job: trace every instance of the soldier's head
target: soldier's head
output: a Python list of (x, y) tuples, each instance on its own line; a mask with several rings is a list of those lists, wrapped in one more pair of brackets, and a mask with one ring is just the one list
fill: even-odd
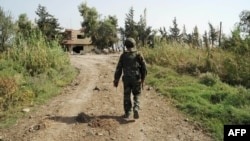
[(134, 39), (132, 38), (127, 38), (125, 41), (124, 46), (125, 44), (126, 48), (132, 48), (136, 46), (136, 43)]

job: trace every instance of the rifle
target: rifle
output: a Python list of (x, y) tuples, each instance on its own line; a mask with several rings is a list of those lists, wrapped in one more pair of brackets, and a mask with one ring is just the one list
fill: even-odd
[(141, 80), (141, 87), (143, 91), (144, 85), (144, 80)]

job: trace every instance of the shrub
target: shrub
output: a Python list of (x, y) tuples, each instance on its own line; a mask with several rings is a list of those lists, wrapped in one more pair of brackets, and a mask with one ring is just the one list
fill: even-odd
[(200, 83), (208, 86), (212, 86), (216, 84), (219, 79), (217, 75), (210, 73), (204, 73), (206, 74), (201, 74), (199, 80)]
[(0, 107), (1, 105), (0, 109), (1, 111), (7, 109), (9, 104), (8, 105), (8, 101), (11, 101), (13, 97), (13, 95), (18, 89), (18, 87), (14, 79), (12, 78), (8, 78), (4, 77), (6, 78), (0, 78)]

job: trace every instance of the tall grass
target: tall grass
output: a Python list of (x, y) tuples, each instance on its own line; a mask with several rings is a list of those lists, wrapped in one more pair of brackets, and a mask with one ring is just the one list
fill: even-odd
[(175, 70), (180, 73), (184, 73), (194, 75), (198, 75), (201, 73), (211, 72), (217, 74), (222, 81), (235, 86), (240, 85), (250, 88), (250, 60), (248, 55), (239, 55), (229, 52), (223, 50), (219, 48), (215, 48), (207, 50), (208, 49), (196, 49), (184, 46), (177, 43), (171, 44), (160, 44), (153, 49), (149, 48), (142, 48), (143, 52), (147, 58), (147, 63), (154, 64), (171, 68)]
[(73, 66), (71, 66), (68, 54), (65, 53), (60, 46), (57, 41), (47, 42), (41, 33), (34, 33), (30, 37), (26, 37), (25, 39), (21, 37), (17, 38), (15, 44), (5, 52), (0, 55), (0, 116), (0, 128), (7, 126), (15, 121), (12, 117), (18, 117), (24, 114), (20, 112), (22, 108), (32, 106), (43, 103), (47, 100), (53, 96), (58, 95), (64, 86), (70, 83), (72, 79), (76, 76), (77, 72)]
[[(219, 49), (211, 50), (211, 56), (208, 55), (206, 50), (198, 49), (186, 48), (182, 46), (174, 44), (175, 45), (166, 45), (153, 48), (147, 48), (141, 49), (149, 66), (149, 71), (147, 81), (147, 83), (155, 87), (158, 93), (165, 95), (168, 99), (172, 101), (176, 107), (192, 119), (191, 121), (199, 122), (202, 127), (212, 134), (214, 140), (218, 141), (223, 140), (223, 125), (230, 124), (250, 124), (250, 90), (242, 86), (233, 86), (221, 81), (220, 75), (227, 75), (228, 69), (225, 69), (226, 60), (229, 59), (233, 60), (236, 57), (231, 53), (225, 52)], [(236, 59), (232, 62), (236, 63)]]

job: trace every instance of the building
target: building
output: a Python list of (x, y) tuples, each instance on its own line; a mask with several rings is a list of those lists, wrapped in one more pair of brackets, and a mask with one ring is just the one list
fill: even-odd
[(66, 51), (70, 52), (71, 54), (76, 53), (86, 53), (91, 51), (95, 48), (94, 47), (91, 42), (91, 38), (84, 38), (84, 32), (80, 29), (81, 30), (65, 29), (65, 30), (63, 34), (64, 35), (63, 46), (64, 47)]

